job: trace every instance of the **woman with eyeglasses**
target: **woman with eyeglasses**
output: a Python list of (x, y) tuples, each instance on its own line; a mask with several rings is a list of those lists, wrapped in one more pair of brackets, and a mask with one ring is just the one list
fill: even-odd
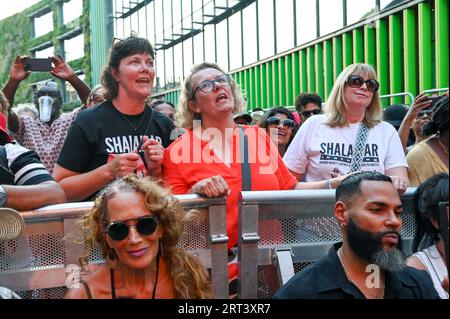
[(99, 194), (90, 212), (83, 217), (81, 224), (88, 250), (86, 255), (79, 259), (83, 267), (87, 266), (87, 259), (92, 252), (94, 240), (98, 245), (107, 263), (99, 266), (84, 280), (72, 286), (66, 297), (72, 299), (109, 299), (130, 298), (134, 299), (209, 298), (213, 297), (209, 275), (198, 259), (176, 246), (182, 233), (185, 214), (177, 199), (172, 196), (168, 190), (161, 187), (156, 183), (144, 178), (139, 178), (134, 175), (129, 175), (113, 182)]
[(265, 129), (271, 140), (277, 147), (279, 152), (280, 156), (283, 156), (290, 143), (294, 137), (297, 130), (297, 126), (292, 112), (287, 109), (283, 107), (276, 107), (266, 112), (266, 113), (258, 124), (261, 127)]
[(104, 102), (104, 96), (106, 92), (103, 86), (99, 84), (100, 85), (96, 85), (91, 91), (88, 97), (86, 105), (87, 108), (90, 108), (96, 105), (100, 104)]
[[(317, 188), (326, 188), (326, 182), (298, 183), (296, 179), (286, 168), (276, 148), (265, 131), (257, 126), (237, 126), (232, 115), (242, 113), (243, 100), (236, 82), (216, 64), (205, 62), (194, 66), (182, 85), (179, 107), (176, 117), (180, 126), (186, 129), (186, 133), (175, 141), (166, 149), (163, 166), (164, 180), (175, 194), (197, 193), (209, 197), (227, 196), (227, 228), (230, 265), (229, 269), (230, 283), (230, 296), (234, 296), (237, 291), (236, 281), (237, 271), (235, 248), (237, 244), (238, 212), (238, 197), (241, 190), (279, 190)], [(280, 224), (265, 228), (276, 234), (282, 234)], [(336, 186), (340, 177), (332, 180)]]
[(400, 192), (405, 192), (409, 183), (405, 155), (397, 132), (393, 126), (382, 121), (382, 112), (379, 96), (379, 84), (376, 78), (376, 71), (368, 64), (352, 64), (343, 70), (337, 78), (326, 105), (325, 114), (313, 116), (301, 126), (299, 130), (283, 158), (286, 165), (289, 169), (299, 180), (314, 181), (327, 181), (337, 176), (344, 176), (352, 172), (361, 171), (377, 171), (391, 177), (396, 188)]
[(133, 173), (142, 176), (148, 176), (159, 179), (162, 175), (162, 163), (164, 150), (171, 142), (170, 134), (174, 128), (173, 122), (161, 113), (155, 111), (146, 105), (146, 98), (151, 95), (155, 74), (153, 48), (147, 39), (131, 36), (114, 44), (110, 51), (109, 60), (102, 74), (102, 85), (105, 89), (104, 102), (83, 112), (75, 121), (69, 130), (68, 134), (60, 153), (53, 175), (65, 191), (69, 201), (90, 200), (103, 187), (115, 179)]
[(430, 137), (417, 144), (407, 155), (407, 160), (409, 167), (409, 178), (412, 186), (418, 186), (432, 176), (439, 173), (449, 173), (449, 100), (448, 96), (442, 96), (435, 105), (432, 112), (431, 119), (423, 128), (423, 133)]

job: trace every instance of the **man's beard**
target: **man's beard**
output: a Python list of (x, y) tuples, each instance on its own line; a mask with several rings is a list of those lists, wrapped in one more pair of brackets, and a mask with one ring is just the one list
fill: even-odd
[[(401, 250), (402, 246), (402, 242), (401, 235), (395, 231), (390, 231), (374, 233), (365, 230), (357, 226), (355, 222), (350, 217), (346, 232), (349, 246), (357, 256), (369, 262), (377, 265), (383, 270), (391, 272), (402, 270), (406, 265), (404, 255)], [(396, 234), (398, 237), (398, 242), (397, 247), (385, 251), (383, 248), (382, 237), (388, 234)]]

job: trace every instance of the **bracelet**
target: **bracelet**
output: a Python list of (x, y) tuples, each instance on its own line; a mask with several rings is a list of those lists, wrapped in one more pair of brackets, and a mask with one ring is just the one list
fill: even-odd
[(329, 180), (326, 180), (326, 185), (328, 189), (333, 189), (332, 184), (332, 183), (331, 179), (327, 179)]

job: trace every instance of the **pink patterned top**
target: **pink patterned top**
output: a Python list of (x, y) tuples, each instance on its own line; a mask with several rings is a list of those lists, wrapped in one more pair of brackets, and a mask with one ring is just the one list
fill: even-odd
[(83, 109), (79, 107), (70, 112), (61, 114), (59, 118), (54, 121), (50, 126), (47, 124), (42, 122), (38, 119), (34, 120), (30, 117), (26, 115), (19, 116), (19, 128), (17, 132), (12, 134), (12, 137), (23, 146), (31, 150), (36, 151), (45, 167), (51, 175), (53, 173), (53, 169), (67, 134), (68, 129), (77, 116)]

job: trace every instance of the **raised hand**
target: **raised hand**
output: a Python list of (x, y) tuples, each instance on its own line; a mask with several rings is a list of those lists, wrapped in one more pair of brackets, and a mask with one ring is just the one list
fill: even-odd
[(59, 56), (54, 56), (49, 58), (51, 59), (51, 60), (55, 66), (54, 66), (53, 70), (50, 71), (51, 74), (60, 79), (66, 81), (70, 80), (71, 78), (75, 76), (75, 75), (71, 67), (66, 63), (65, 62), (63, 58)]
[(428, 95), (427, 97), (424, 93), (420, 93), (416, 98), (413, 105), (407, 109), (409, 110), (405, 116), (406, 119), (411, 121), (417, 116), (420, 111), (430, 106), (432, 102), (432, 101), (428, 99)]
[(30, 58), (27, 56), (16, 56), (14, 63), (11, 68), (10, 73), (10, 80), (17, 81), (21, 81), (27, 78), (32, 72), (30, 71), (25, 71), (24, 68), (24, 63)]

